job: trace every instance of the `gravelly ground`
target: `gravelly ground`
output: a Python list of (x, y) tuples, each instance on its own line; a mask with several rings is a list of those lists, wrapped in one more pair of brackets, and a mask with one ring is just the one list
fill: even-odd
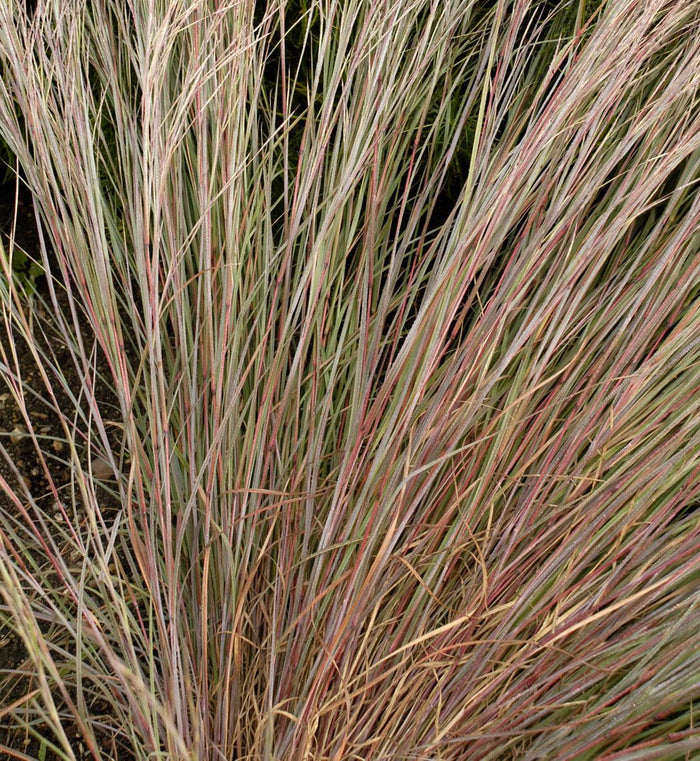
[[(12, 462), (0, 456), (0, 473), (26, 506), (18, 480), (19, 474), (36, 503), (43, 509), (50, 509), (55, 498), (31, 437), (26, 435), (27, 424), (11, 390), (12, 377), (5, 366), (0, 371), (0, 435)], [(0, 761), (19, 758), (54, 761), (59, 757), (42, 747), (40, 740), (8, 728), (3, 719), (3, 710), (35, 688), (24, 648), (19, 638), (0, 621), (0, 745), (11, 749), (13, 755), (0, 751)], [(15, 351), (22, 377), (39, 395), (25, 393), (22, 398), (33, 428), (40, 438), (40, 445), (45, 453), (51, 469), (48, 475), (58, 488), (69, 485), (71, 476), (63, 430), (53, 408), (42, 399), (43, 385), (31, 354), (24, 342), (8, 334), (3, 320), (0, 324), (0, 341), (7, 352)], [(21, 193), (14, 220), (14, 242), (29, 253), (36, 254), (39, 244), (30, 197), (27, 193)], [(0, 186), (0, 230), (6, 250), (15, 215), (15, 185)], [(50, 347), (62, 369), (68, 376), (72, 388), (80, 388), (80, 382), (67, 349), (57, 338)], [(27, 523), (11, 500), (0, 488), (0, 509), (4, 517), (19, 528)], [(36, 301), (33, 318), (51, 334), (51, 319)], [(76, 736), (72, 746), (77, 761), (91, 757)], [(36, 283), (38, 294), (49, 294), (45, 284), (40, 277)], [(105, 405), (114, 403), (107, 388), (102, 390)], [(58, 404), (67, 402), (58, 395)], [(41, 734), (44, 730), (38, 725), (36, 730)], [(124, 761), (124, 755), (120, 753), (120, 761)]]

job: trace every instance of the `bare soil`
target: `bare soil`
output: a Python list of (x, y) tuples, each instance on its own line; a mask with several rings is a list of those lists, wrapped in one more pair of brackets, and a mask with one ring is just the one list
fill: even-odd
[[(3, 320), (0, 341), (5, 349), (15, 351), (23, 378), (38, 394), (25, 393), (23, 402), (27, 409), (33, 430), (40, 435), (39, 441), (50, 467), (48, 479), (31, 437), (26, 436), (26, 421), (11, 392), (11, 371), (0, 365), (0, 436), (13, 464), (0, 456), (0, 474), (22, 501), (26, 493), (18, 482), (17, 472), (36, 504), (42, 509), (50, 509), (55, 495), (49, 484), (49, 478), (58, 488), (69, 483), (71, 475), (65, 446), (62, 442), (64, 432), (56, 414), (43, 398), (45, 390), (31, 353), (24, 342), (8, 334)], [(23, 704), (23, 699), (36, 689), (36, 678), (21, 640), (2, 620), (3, 601), (0, 596), (0, 744), (13, 752), (0, 751), (0, 761), (15, 759), (36, 759), (40, 761), (58, 761), (59, 756), (52, 752), (40, 739), (12, 726), (4, 715), (5, 709), (14, 704)], [(23, 190), (16, 205), (15, 186), (13, 182), (0, 187), (0, 230), (6, 250), (13, 225), (15, 243), (34, 257), (39, 250), (39, 242), (30, 194)], [(71, 389), (80, 389), (81, 382), (66, 346), (56, 339), (49, 348), (69, 380)], [(5, 517), (20, 526), (26, 520), (11, 499), (0, 488), (0, 509)], [(38, 328), (43, 328), (48, 336), (54, 335), (51, 317), (36, 299), (32, 306), (32, 313)], [(77, 728), (65, 727), (77, 761), (93, 757), (82, 743)], [(116, 750), (105, 732), (103, 758), (118, 758), (124, 761), (130, 756), (127, 748)], [(114, 406), (114, 397), (105, 385), (98, 393), (105, 408)], [(43, 276), (35, 280), (38, 295), (48, 299), (48, 289)], [(36, 725), (35, 731), (49, 741), (53, 740), (49, 728)], [(58, 395), (58, 404), (73, 404), (64, 396)], [(104, 495), (108, 510), (110, 497), (107, 490)]]

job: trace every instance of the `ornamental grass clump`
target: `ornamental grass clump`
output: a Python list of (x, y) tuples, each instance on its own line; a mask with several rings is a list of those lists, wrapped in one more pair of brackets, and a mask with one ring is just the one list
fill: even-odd
[[(19, 405), (31, 390), (11, 346), (26, 341), (39, 369), (31, 385), (62, 423), (67, 481), (56, 478), (52, 451), (27, 414), (26, 426), (52, 485), (48, 495), (4, 483), (11, 506), (0, 517), (1, 622), (24, 641), (25, 663), (1, 674), (0, 725), (24, 730), (60, 759), (77, 759), (76, 733), (89, 758), (328, 760), (691, 759), (700, 751), (700, 395), (700, 78), (700, 4), (694, 0), (535, 1), (417, 0), (103, 0), (38, 0), (31, 15), (15, 0), (0, 4), (0, 133), (13, 151), (35, 200), (48, 287), (28, 300), (11, 272), (11, 249), (3, 253), (3, 371)], [(50, 346), (67, 346), (81, 385), (73, 388)], [(41, 336), (31, 316), (41, 303), (54, 331)], [(115, 403), (105, 405), (95, 389), (106, 381)]]

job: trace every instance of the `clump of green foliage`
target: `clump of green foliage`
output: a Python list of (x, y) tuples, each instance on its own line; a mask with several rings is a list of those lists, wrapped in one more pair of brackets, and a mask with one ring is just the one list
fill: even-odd
[[(73, 476), (68, 488), (53, 482), (51, 504), (5, 485), (17, 514), (0, 516), (1, 619), (24, 639), (33, 680), (25, 695), (0, 708), (0, 721), (37, 733), (37, 722), (60, 758), (75, 758), (66, 727), (74, 727), (94, 759), (115, 758), (125, 747), (138, 759), (582, 759), (683, 759), (699, 752), (700, 646), (700, 408), (699, 104), (700, 4), (686, 0), (569, 1), (253, 0), (39, 0), (31, 18), (13, 0), (0, 4), (0, 131), (21, 163), (56, 259), (43, 255), (56, 322), (84, 380), (71, 408), (59, 407)], [(65, 372), (33, 343), (26, 304), (16, 283), (3, 294), (4, 329), (34, 345), (49, 401), (55, 388), (66, 389)], [(95, 352), (108, 361), (123, 445), (113, 447), (114, 410), (102, 410), (95, 395)], [(105, 515), (87, 462), (110, 464), (121, 511)], [(6, 351), (0, 359), (15, 395), (22, 396), (21, 370)]]
[(13, 245), (11, 249), (3, 249), (2, 254), (3, 259), (2, 268), (5, 277), (9, 277), (16, 282), (17, 287), (21, 289), (26, 295), (35, 295), (37, 286), (37, 281), (44, 276), (44, 268), (39, 261), (17, 246)]

